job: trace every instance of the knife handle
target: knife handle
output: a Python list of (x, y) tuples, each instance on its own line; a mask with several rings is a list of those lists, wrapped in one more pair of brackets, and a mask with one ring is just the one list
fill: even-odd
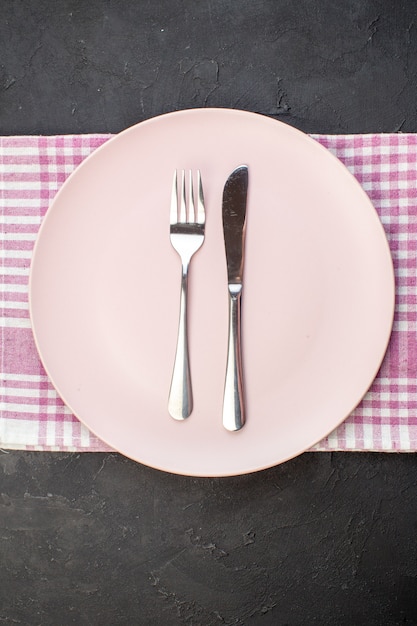
[(229, 285), (229, 325), (228, 348), (225, 383), (223, 405), (223, 426), (230, 431), (236, 431), (241, 429), (245, 422), (245, 412), (243, 388), (242, 352), (241, 347), (241, 285)]

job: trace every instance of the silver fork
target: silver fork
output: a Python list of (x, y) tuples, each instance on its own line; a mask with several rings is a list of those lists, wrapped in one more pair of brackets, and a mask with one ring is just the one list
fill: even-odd
[[(181, 278), (180, 311), (176, 353), (169, 395), (168, 408), (170, 415), (176, 420), (184, 420), (191, 414), (193, 407), (193, 399), (190, 370), (188, 344), (187, 319), (188, 268), (193, 255), (203, 244), (205, 233), (205, 212), (203, 192), (200, 171), (197, 171), (197, 207), (194, 200), (193, 181), (192, 171), (189, 172), (188, 195), (186, 191), (185, 173), (182, 169), (181, 176), (181, 186), (178, 191), (177, 174), (175, 170), (172, 191), (170, 217), (170, 239), (172, 245), (181, 258), (182, 271)], [(181, 198), (178, 203), (178, 194)]]

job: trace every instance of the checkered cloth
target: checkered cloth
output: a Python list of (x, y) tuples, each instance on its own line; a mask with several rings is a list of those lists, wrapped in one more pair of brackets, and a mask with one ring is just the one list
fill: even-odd
[[(57, 395), (39, 360), (32, 336), (28, 308), (28, 278), (32, 249), (41, 221), (58, 189), (78, 164), (95, 149), (109, 139), (110, 135), (68, 135), (47, 137), (22, 136), (0, 138), (0, 235), (2, 243), (0, 257), (0, 342), (1, 354), (0, 377), (0, 448), (10, 449), (85, 451), (110, 450), (74, 417)], [(360, 404), (341, 426), (312, 449), (318, 450), (417, 451), (417, 374), (416, 297), (417, 200), (417, 134), (388, 134), (383, 135), (314, 135), (315, 139), (325, 146), (347, 166), (368, 194), (379, 215), (388, 237), (395, 266), (397, 294), (393, 332), (386, 356), (374, 383)]]

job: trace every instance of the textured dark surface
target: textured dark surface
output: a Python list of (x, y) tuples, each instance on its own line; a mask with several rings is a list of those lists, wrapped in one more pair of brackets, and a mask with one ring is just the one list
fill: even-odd
[(417, 123), (416, 100), (417, 46), (415, 18), (417, 10), (414, 0), (349, 0), (345, 2), (330, 0), (209, 0), (202, 2), (171, 0), (91, 0), (45, 0), (2, 0), (0, 7), (0, 133), (117, 132), (138, 121), (167, 111), (200, 106), (242, 108), (281, 118), (308, 132), (360, 132), (415, 131)]
[(308, 453), (286, 464), (255, 475), (223, 479), (194, 479), (157, 472), (113, 454), (72, 454), (12, 453), (0, 456), (1, 496), (0, 504), (1, 548), (0, 622), (31, 624), (111, 624), (180, 625), (249, 624), (371, 626), (417, 623), (416, 583), (417, 563), (416, 522), (416, 463), (413, 455)]
[[(394, 626), (417, 624), (417, 464), (415, 455), (328, 453), (305, 454), (281, 466), (254, 475), (225, 479), (193, 479), (156, 472), (115, 454), (67, 454), (0, 452), (0, 623), (51, 626), (71, 624), (84, 625), (209, 626), (213, 625), (284, 626)], [(0, 6), (0, 134), (95, 132), (116, 132), (136, 122), (166, 111), (201, 106), (235, 107), (259, 112), (278, 118), (310, 133), (417, 131), (417, 7), (414, 1), (362, 0), (276, 0), (225, 0), (55, 1), (3, 0)]]

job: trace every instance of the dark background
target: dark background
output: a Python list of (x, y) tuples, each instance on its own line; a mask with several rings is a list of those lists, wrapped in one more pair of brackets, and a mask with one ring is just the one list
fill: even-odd
[[(417, 624), (416, 463), (415, 454), (341, 453), (307, 453), (283, 465), (253, 475), (223, 479), (196, 479), (171, 475), (144, 467), (116, 454), (6, 452), (0, 454), (0, 623), (37, 625), (262, 626), (393, 626)], [(56, 1), (2, 0), (0, 7), (0, 135), (116, 132), (156, 114), (191, 107), (231, 107), (264, 113), (312, 133), (417, 132), (417, 5), (415, 1), (361, 0), (222, 0)]]

